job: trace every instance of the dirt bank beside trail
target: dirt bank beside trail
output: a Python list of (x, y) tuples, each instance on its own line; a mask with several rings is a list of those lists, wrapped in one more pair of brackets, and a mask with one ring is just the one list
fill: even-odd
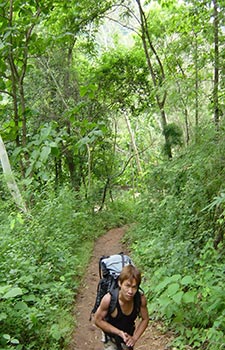
[[(75, 317), (77, 326), (74, 332), (71, 343), (70, 350), (102, 350), (103, 346), (101, 342), (101, 331), (94, 325), (93, 321), (89, 321), (90, 313), (91, 310), (95, 301), (96, 289), (99, 278), (98, 269), (98, 263), (100, 255), (107, 255), (119, 253), (120, 251), (127, 252), (121, 241), (123, 236), (127, 229), (125, 225), (124, 227), (112, 229), (96, 241), (91, 260), (86, 276), (85, 276), (75, 305), (74, 316)], [(171, 337), (171, 333), (164, 334), (160, 332), (160, 325), (153, 323), (150, 320), (149, 326), (144, 334), (135, 346), (135, 350), (168, 350)]]

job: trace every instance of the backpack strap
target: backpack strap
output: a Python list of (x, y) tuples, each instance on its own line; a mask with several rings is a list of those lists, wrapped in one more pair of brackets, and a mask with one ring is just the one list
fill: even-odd
[(114, 288), (114, 286), (112, 289), (111, 287), (109, 292), (111, 296), (111, 299), (108, 311), (108, 314), (110, 314), (115, 310), (118, 298), (119, 292), (119, 287)]
[(99, 260), (99, 276), (101, 280), (102, 277), (101, 264), (101, 262), (102, 258), (100, 259)]
[(136, 309), (137, 315), (138, 316), (140, 315), (141, 303), (141, 296), (144, 294), (142, 288), (141, 290), (140, 286), (136, 294), (135, 295), (134, 300), (134, 304)]
[(124, 253), (122, 252), (118, 254), (121, 255), (122, 261), (122, 269), (125, 265)]
[[(111, 295), (111, 299), (108, 311), (108, 314), (110, 314), (114, 311), (116, 307), (119, 294), (119, 287), (115, 288), (111, 288), (109, 292)], [(134, 308), (136, 309), (137, 315), (139, 315), (141, 307), (141, 296), (143, 295), (143, 291), (139, 286), (139, 288), (136, 293), (134, 297)]]
[(104, 255), (100, 257), (102, 258), (99, 259), (99, 278), (101, 279), (103, 277), (102, 274), (102, 261), (103, 259), (109, 257)]

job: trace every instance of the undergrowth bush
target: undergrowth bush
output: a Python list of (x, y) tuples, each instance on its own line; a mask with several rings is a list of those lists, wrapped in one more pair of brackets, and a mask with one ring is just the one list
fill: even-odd
[(157, 166), (149, 172), (146, 178), (147, 191), (141, 198), (137, 207), (138, 223), (128, 234), (131, 241), (135, 260), (144, 272), (145, 289), (149, 302), (149, 308), (152, 318), (161, 318), (174, 329), (177, 335), (174, 342), (175, 349), (184, 349), (188, 346), (192, 349), (218, 350), (223, 348), (225, 343), (225, 301), (224, 288), (225, 284), (224, 265), (224, 252), (223, 235), (225, 223), (225, 197), (224, 193), (225, 173), (225, 159), (224, 155), (225, 145), (224, 137), (205, 135), (199, 143), (188, 148), (187, 152), (169, 162)]
[(5, 209), (1, 214), (1, 225), (0, 236), (1, 242), (0, 300), (1, 304), (0, 317), (0, 350), (14, 349), (19, 350), (55, 350), (65, 348), (70, 338), (71, 332), (74, 326), (74, 321), (72, 317), (72, 308), (75, 297), (86, 266), (89, 260), (95, 239), (109, 228), (119, 224), (125, 224), (130, 217), (129, 208), (119, 202), (110, 204), (108, 208), (101, 213), (94, 213), (68, 189), (64, 189), (56, 196), (50, 193), (49, 197), (41, 198), (32, 211), (26, 216), (10, 208), (8, 213)]

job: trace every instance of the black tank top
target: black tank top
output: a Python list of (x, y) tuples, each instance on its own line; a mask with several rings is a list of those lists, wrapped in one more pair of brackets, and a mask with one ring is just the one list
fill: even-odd
[(129, 334), (129, 335), (133, 335), (135, 327), (135, 321), (138, 315), (138, 311), (136, 305), (136, 296), (135, 294), (133, 305), (133, 309), (129, 315), (125, 315), (122, 311), (119, 302), (119, 300), (117, 300), (116, 309), (117, 307), (117, 314), (114, 318), (110, 315), (107, 316), (107, 322), (108, 322), (112, 325)]

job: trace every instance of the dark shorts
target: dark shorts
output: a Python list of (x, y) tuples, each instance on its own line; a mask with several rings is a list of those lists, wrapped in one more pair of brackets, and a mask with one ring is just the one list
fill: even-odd
[[(106, 342), (108, 343), (104, 343), (104, 349), (107, 350), (118, 350), (118, 348), (116, 344), (109, 340), (109, 341)], [(122, 349), (125, 350), (132, 350), (132, 348), (128, 347), (124, 344), (122, 344)]]

